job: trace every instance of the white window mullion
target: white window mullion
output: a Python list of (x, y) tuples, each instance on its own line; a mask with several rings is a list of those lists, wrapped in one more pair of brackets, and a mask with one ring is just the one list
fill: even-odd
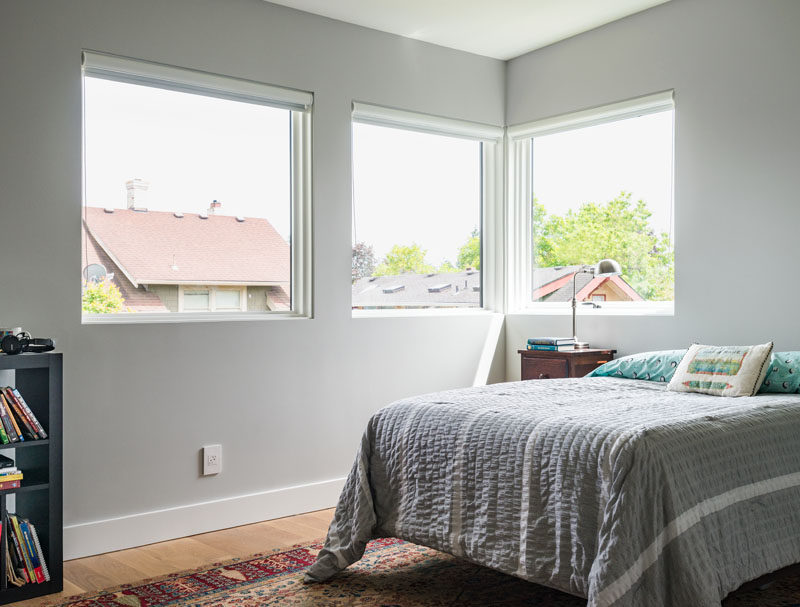
[(482, 253), (483, 305), (485, 309), (497, 312), (504, 312), (506, 308), (505, 286), (506, 272), (505, 270), (506, 258), (505, 215), (506, 207), (504, 203), (503, 152), (502, 142), (484, 142), (482, 149), (483, 181), (483, 222), (481, 239)]
[(311, 175), (312, 135), (311, 116), (309, 112), (292, 112), (291, 140), (292, 144), (292, 256), (291, 307), (298, 314), (309, 318), (313, 316), (312, 287), (313, 283), (312, 216), (312, 179)]
[(532, 245), (531, 204), (532, 200), (531, 173), (531, 147), (529, 138), (522, 139), (508, 139), (507, 144), (507, 187), (508, 211), (506, 224), (507, 242), (507, 307), (509, 312), (517, 311), (528, 306), (531, 291)]

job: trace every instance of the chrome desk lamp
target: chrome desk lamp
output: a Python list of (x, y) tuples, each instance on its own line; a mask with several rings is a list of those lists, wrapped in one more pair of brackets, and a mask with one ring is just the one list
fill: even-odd
[(587, 265), (583, 266), (577, 270), (573, 276), (573, 294), (571, 302), (572, 310), (572, 330), (574, 341), (574, 350), (589, 349), (589, 343), (579, 341), (577, 336), (576, 319), (576, 309), (577, 305), (576, 296), (576, 279), (578, 274), (583, 273), (587, 273), (597, 277), (606, 277), (621, 274), (621, 268), (618, 262), (611, 259), (603, 259), (593, 266)]

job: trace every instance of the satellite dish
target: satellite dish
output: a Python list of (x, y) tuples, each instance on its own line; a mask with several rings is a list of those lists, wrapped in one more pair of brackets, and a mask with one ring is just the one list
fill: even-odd
[(102, 282), (107, 276), (107, 269), (101, 264), (94, 263), (87, 265), (83, 272), (84, 278), (87, 282), (97, 283)]

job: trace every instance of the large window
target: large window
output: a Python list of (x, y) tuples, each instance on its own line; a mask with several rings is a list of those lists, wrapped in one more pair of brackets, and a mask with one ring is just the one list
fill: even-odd
[(483, 225), (484, 177), (488, 147), (494, 149), (499, 131), (475, 132), (462, 125), (369, 106), (357, 105), (353, 125), (353, 240), (352, 305), (354, 309), (479, 308), (483, 305)]
[[(591, 306), (650, 305), (669, 305), (674, 299), (673, 140), (674, 111), (671, 94), (660, 94), (607, 107), (544, 121), (512, 130), (518, 158), (527, 159), (528, 173), (527, 188), (517, 194), (527, 200), (528, 226), (528, 279), (523, 287), (522, 299), (535, 305), (563, 306), (572, 299), (574, 289), (577, 300)], [(594, 276), (592, 267), (603, 258), (619, 262), (621, 274)]]
[(311, 95), (251, 82), (92, 53), (84, 53), (84, 162), (85, 180), (82, 231), (82, 307), (84, 319), (97, 320), (125, 317), (130, 320), (203, 318), (203, 313), (219, 318), (220, 314), (251, 315), (258, 313), (308, 314), (309, 294), (302, 288), (308, 281), (306, 236), (309, 226), (307, 144)]

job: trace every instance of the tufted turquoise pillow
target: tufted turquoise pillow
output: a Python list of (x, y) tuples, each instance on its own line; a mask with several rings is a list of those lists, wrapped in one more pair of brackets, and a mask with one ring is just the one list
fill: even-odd
[[(626, 356), (609, 362), (602, 365), (587, 375), (587, 377), (616, 377), (654, 381), (666, 383), (670, 381), (676, 368), (688, 350), (675, 350), (647, 352)], [(800, 367), (797, 374), (800, 375)]]
[(784, 352), (772, 353), (768, 372), (758, 393), (800, 393), (800, 352), (794, 351), (792, 352)]

